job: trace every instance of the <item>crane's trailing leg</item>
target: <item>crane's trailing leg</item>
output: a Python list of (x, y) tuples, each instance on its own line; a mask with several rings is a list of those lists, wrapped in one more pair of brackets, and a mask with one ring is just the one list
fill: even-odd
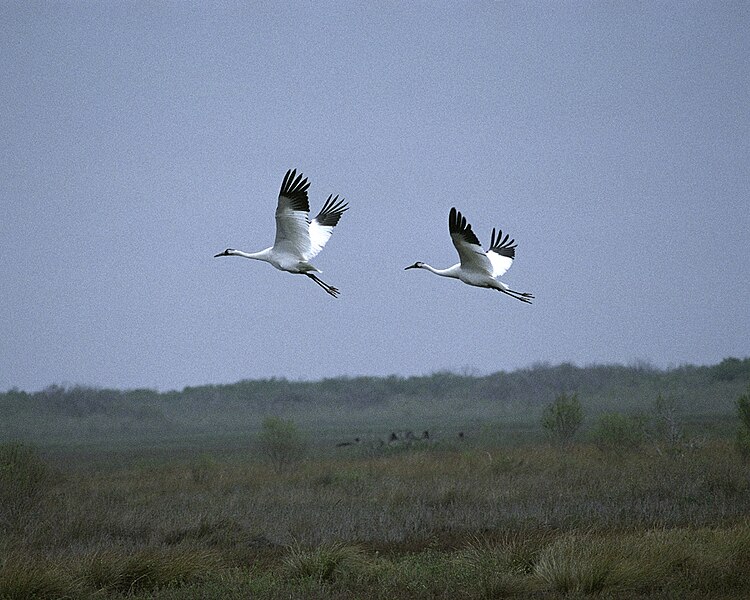
[(534, 299), (534, 295), (530, 293), (525, 293), (519, 292), (512, 290), (507, 290), (511, 293), (521, 297)]
[(511, 297), (523, 302), (531, 304), (531, 301), (534, 297), (531, 293), (522, 293), (516, 292), (512, 290), (507, 290), (499, 288), (494, 288), (499, 291), (508, 295)]
[(336, 298), (338, 297), (339, 293), (338, 289), (325, 283), (312, 273), (303, 273), (310, 278), (321, 287), (329, 294)]

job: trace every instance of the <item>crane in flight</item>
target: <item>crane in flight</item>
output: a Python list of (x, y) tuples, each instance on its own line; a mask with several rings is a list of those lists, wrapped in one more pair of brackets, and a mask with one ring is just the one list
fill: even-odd
[(276, 234), (273, 246), (257, 252), (250, 253), (228, 248), (213, 257), (236, 256), (268, 262), (277, 269), (291, 273), (306, 275), (333, 297), (338, 297), (339, 293), (338, 289), (322, 281), (316, 274), (321, 272), (309, 262), (313, 258), (321, 251), (330, 238), (333, 230), (348, 207), (348, 203), (336, 196), (330, 195), (315, 218), (310, 222), (307, 190), (310, 184), (306, 178), (292, 170), (288, 170), (283, 180), (275, 213), (276, 225)]
[(501, 229), (495, 236), (495, 229), (492, 230), (490, 248), (485, 252), (467, 220), (454, 206), (449, 213), (449, 230), (451, 238), (460, 258), (460, 263), (445, 269), (437, 269), (423, 262), (417, 262), (405, 268), (405, 270), (416, 268), (425, 269), (440, 276), (458, 279), (469, 285), (497, 290), (525, 303), (530, 303), (534, 296), (528, 293), (511, 290), (507, 285), (496, 279), (504, 274), (510, 267), (515, 256), (516, 240), (509, 240), (509, 235), (503, 236)]

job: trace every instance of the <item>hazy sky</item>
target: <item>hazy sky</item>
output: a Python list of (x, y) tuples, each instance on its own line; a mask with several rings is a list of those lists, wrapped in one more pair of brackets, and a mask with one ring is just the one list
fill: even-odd
[[(442, 369), (489, 372), (519, 368), (539, 361), (589, 363), (649, 361), (655, 365), (707, 364), (750, 353), (750, 3), (741, 2), (237, 2), (23, 2), (0, 3), (0, 388), (40, 389), (52, 383), (168, 389), (270, 376), (311, 379), (343, 375), (427, 374)], [(273, 243), (275, 201), (285, 171), (293, 166), (309, 177), (312, 211), (331, 193), (345, 195), (351, 205), (316, 264), (342, 293), (337, 301), (308, 280), (244, 258), (212, 258), (226, 247), (255, 251)], [(537, 297), (531, 307), (500, 294), (404, 267), (419, 259), (441, 268), (458, 261), (446, 228), (449, 208), (462, 210), (486, 247), (492, 226), (508, 231), (518, 242), (516, 262), (502, 280)]]

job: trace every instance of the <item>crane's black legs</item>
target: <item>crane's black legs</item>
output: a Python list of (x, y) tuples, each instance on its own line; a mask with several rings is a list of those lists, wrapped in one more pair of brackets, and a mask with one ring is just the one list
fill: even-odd
[(533, 294), (517, 292), (513, 290), (507, 290), (499, 288), (494, 288), (520, 301), (531, 304), (531, 299), (534, 298)]
[(340, 291), (336, 288), (327, 284), (318, 278), (315, 274), (311, 273), (303, 273), (310, 278), (321, 287), (329, 294), (334, 297), (338, 297)]
[(530, 293), (525, 293), (519, 292), (512, 290), (507, 290), (511, 293), (524, 298), (529, 298), (533, 299), (534, 295)]

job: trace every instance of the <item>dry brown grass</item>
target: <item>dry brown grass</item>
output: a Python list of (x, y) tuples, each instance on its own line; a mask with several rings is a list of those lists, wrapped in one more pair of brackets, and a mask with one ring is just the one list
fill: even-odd
[(563, 452), (554, 446), (464, 448), (435, 445), (377, 455), (367, 452), (312, 456), (297, 471), (279, 474), (253, 457), (208, 455), (147, 462), (123, 468), (63, 469), (47, 491), (50, 500), (21, 526), (0, 533), (0, 549), (6, 557), (0, 568), (0, 597), (50, 597), (157, 593), (166, 598), (176, 588), (188, 595), (223, 589), (222, 595), (313, 598), (360, 597), (499, 597), (528, 594), (654, 594), (675, 585), (689, 596), (700, 592), (735, 593), (750, 586), (736, 574), (750, 569), (750, 481), (747, 468), (731, 450), (730, 442), (716, 441), (672, 457), (645, 450), (613, 454), (582, 444)]

